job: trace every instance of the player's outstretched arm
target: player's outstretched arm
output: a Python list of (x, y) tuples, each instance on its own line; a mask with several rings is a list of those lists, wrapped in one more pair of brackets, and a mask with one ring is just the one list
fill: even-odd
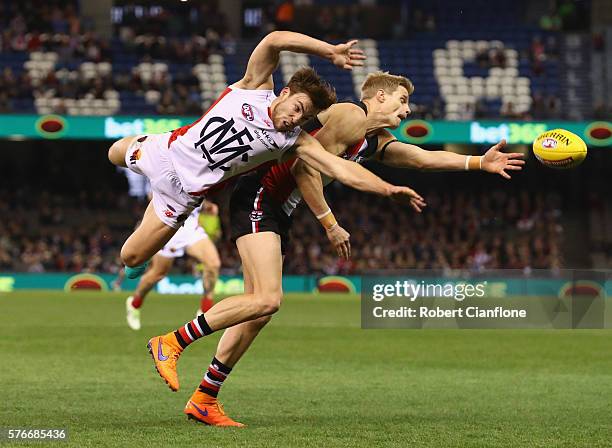
[(339, 225), (326, 200), (324, 194), (321, 174), (303, 161), (298, 159), (292, 167), (292, 173), (301, 192), (302, 196), (310, 209), (317, 218), (325, 230), (328, 239), (340, 257), (348, 260), (350, 257), (350, 234), (343, 228)]
[(378, 160), (387, 165), (395, 167), (434, 171), (446, 171), (479, 170), (499, 174), (506, 179), (510, 179), (510, 175), (506, 171), (521, 170), (524, 162), (522, 153), (507, 153), (501, 152), (506, 143), (505, 139), (493, 146), (482, 156), (468, 156), (445, 151), (427, 151), (415, 145), (399, 142), (388, 132), (384, 131), (379, 141), (377, 156)]
[(391, 185), (357, 163), (349, 161), (326, 152), (317, 140), (306, 133), (302, 131), (296, 143), (296, 155), (307, 163), (313, 168), (328, 176), (336, 179), (342, 183), (355, 189), (388, 197), (403, 203), (409, 203), (416, 211), (420, 211), (426, 204), (420, 195), (408, 187)]
[(251, 54), (244, 77), (234, 85), (243, 89), (273, 89), (272, 74), (278, 67), (280, 51), (289, 51), (314, 55), (327, 59), (339, 68), (350, 70), (355, 66), (362, 66), (365, 56), (361, 50), (354, 48), (358, 40), (353, 40), (343, 44), (335, 45), (298, 33), (286, 31), (274, 31), (263, 38)]
[(292, 173), (298, 187), (307, 205), (315, 216), (319, 216), (331, 209), (324, 196), (323, 189), (323, 184), (320, 173), (303, 161), (297, 159), (291, 169)]
[[(313, 213), (319, 220), (326, 230), (326, 235), (340, 256), (346, 259), (350, 256), (350, 250), (349, 233), (338, 224), (324, 196), (323, 185), (320, 172), (314, 169), (302, 160), (297, 160), (292, 167), (293, 175), (305, 201)], [(320, 120), (325, 123), (318, 131), (315, 137), (328, 153), (335, 155), (339, 155), (345, 152), (349, 146), (355, 144), (363, 138), (366, 121), (366, 116), (358, 105), (348, 103), (332, 104), (332, 106), (319, 114)]]

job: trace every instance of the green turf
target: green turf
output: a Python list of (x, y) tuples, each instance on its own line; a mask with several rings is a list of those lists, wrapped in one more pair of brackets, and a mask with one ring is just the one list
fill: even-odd
[(220, 395), (230, 415), (249, 425), (246, 429), (219, 429), (188, 422), (181, 409), (198, 382), (214, 351), (218, 335), (205, 338), (186, 350), (178, 365), (182, 389), (172, 394), (155, 372), (145, 346), (149, 337), (175, 328), (193, 315), (196, 298), (149, 296), (143, 310), (143, 329), (136, 334), (124, 325), (124, 295), (111, 293), (70, 293), (30, 292), (0, 295), (0, 427), (69, 427), (70, 446), (323, 447), (429, 446), (434, 447), (583, 447), (612, 446), (612, 331), (456, 330), (360, 330), (358, 298), (303, 296), (288, 296), (281, 310), (228, 379)]

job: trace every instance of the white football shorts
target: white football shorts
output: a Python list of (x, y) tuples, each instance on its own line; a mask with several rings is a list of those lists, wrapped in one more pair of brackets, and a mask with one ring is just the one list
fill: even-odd
[(125, 162), (129, 169), (148, 178), (151, 184), (152, 200), (156, 214), (162, 222), (173, 228), (179, 228), (184, 222), (194, 208), (201, 204), (203, 197), (196, 197), (189, 194), (184, 190), (171, 162), (167, 143), (170, 136), (170, 132), (158, 134), (139, 135), (127, 149)]
[(158, 253), (160, 255), (167, 258), (178, 258), (184, 256), (186, 248), (204, 239), (209, 238), (206, 232), (200, 225), (194, 226), (188, 224), (194, 218), (190, 217), (183, 227), (179, 228), (177, 232), (171, 239)]

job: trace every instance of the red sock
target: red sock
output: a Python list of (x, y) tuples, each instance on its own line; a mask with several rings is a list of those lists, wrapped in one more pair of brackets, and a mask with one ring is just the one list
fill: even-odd
[(199, 315), (199, 316), (178, 329), (174, 333), (178, 343), (183, 349), (195, 341), (202, 337), (213, 333), (213, 331), (208, 324), (204, 314)]
[(138, 309), (139, 308), (142, 306), (144, 299), (141, 295), (136, 293), (136, 294), (133, 295), (132, 304), (133, 307)]
[(205, 295), (201, 298), (200, 306), (200, 310), (203, 312), (207, 312), (214, 304), (214, 302), (209, 294)]

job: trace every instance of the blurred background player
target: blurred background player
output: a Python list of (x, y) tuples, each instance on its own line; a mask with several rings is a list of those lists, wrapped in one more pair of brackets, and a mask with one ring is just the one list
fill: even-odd
[(133, 295), (129, 296), (126, 301), (126, 315), (128, 326), (134, 330), (139, 330), (141, 326), (140, 309), (144, 302), (145, 297), (158, 282), (167, 276), (173, 266), (174, 260), (186, 254), (196, 259), (202, 267), (202, 279), (203, 293), (197, 315), (201, 314), (209, 310), (214, 305), (214, 290), (218, 279), (221, 262), (216, 246), (200, 223), (200, 214), (218, 215), (218, 207), (213, 203), (206, 201), (201, 206), (193, 210), (183, 225), (166, 245), (152, 259), (149, 268), (141, 278)]
[(151, 200), (151, 189), (149, 179), (145, 176), (143, 176), (125, 167), (118, 166), (116, 167), (117, 171), (125, 175), (128, 185), (128, 195), (143, 202)]

